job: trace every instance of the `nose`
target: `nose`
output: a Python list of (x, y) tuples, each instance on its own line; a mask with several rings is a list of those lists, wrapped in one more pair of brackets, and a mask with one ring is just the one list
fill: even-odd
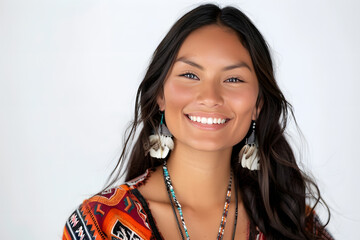
[(223, 98), (221, 92), (221, 87), (217, 84), (213, 82), (202, 82), (204, 83), (199, 86), (199, 93), (197, 99), (198, 103), (201, 105), (212, 108), (214, 107), (221, 106), (223, 103)]

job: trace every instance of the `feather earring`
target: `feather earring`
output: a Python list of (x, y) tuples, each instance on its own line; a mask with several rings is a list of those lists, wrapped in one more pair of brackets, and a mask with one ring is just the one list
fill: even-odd
[(174, 149), (174, 143), (172, 139), (172, 135), (166, 126), (163, 121), (164, 115), (164, 113), (162, 113), (161, 120), (159, 127), (156, 133), (149, 136), (149, 141), (150, 147), (148, 151), (149, 152), (151, 157), (155, 158), (162, 159), (166, 158), (170, 150)]
[(240, 151), (239, 154), (239, 164), (241, 161), (241, 165), (243, 168), (247, 168), (250, 170), (259, 170), (260, 168), (260, 164), (259, 162), (260, 160), (258, 152), (258, 146), (256, 141), (255, 130), (255, 122), (253, 122), (253, 130), (250, 136), (246, 139), (246, 143)]

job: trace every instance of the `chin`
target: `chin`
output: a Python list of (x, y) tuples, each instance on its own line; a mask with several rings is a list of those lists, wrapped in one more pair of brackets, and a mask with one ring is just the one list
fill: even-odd
[(213, 142), (207, 141), (203, 141), (201, 142), (194, 143), (190, 145), (190, 143), (188, 146), (193, 149), (197, 151), (212, 152), (222, 151), (227, 150), (230, 148), (232, 148), (232, 144), (227, 146), (223, 144), (219, 144), (219, 141)]

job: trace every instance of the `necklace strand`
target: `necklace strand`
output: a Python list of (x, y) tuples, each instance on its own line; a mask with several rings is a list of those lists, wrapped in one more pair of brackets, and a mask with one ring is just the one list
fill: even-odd
[(235, 177), (235, 202), (236, 206), (235, 210), (234, 223), (234, 227), (233, 229), (232, 240), (236, 239), (235, 238), (236, 230), (238, 215), (238, 187), (237, 180)]
[(231, 173), (228, 186), (226, 198), (224, 206), (224, 208), (222, 216), (222, 221), (221, 221), (218, 234), (217, 239), (222, 239), (224, 234), (225, 226), (227, 220), (227, 216), (229, 208), (231, 196), (232, 177), (232, 171)]
[(172, 198), (174, 202), (180, 216), (180, 221), (181, 219), (182, 224), (186, 237), (187, 240), (191, 240), (190, 239), (185, 222), (182, 212), (182, 209), (180, 204), (177, 199), (171, 182), (170, 175), (169, 175), (166, 163), (166, 161), (164, 161), (163, 170), (165, 182), (167, 188), (171, 193)]
[[(171, 195), (170, 189), (167, 187), (166, 187), (169, 199), (170, 200), (172, 209), (177, 223), (178, 229), (181, 235), (182, 240), (185, 240), (183, 232), (182, 232), (178, 217), (177, 218), (176, 210), (175, 210)], [(165, 181), (166, 183), (166, 180)]]
[[(182, 239), (185, 240), (185, 238), (180, 227), (179, 221), (177, 216), (175, 212), (174, 205), (177, 208), (184, 231), (186, 236), (186, 240), (190, 240), (184, 217), (182, 211), (181, 205), (178, 201), (176, 197), (175, 193), (167, 167), (166, 161), (164, 161), (163, 168), (164, 179), (168, 194), (174, 214), (176, 218), (178, 227), (180, 231)], [(222, 240), (225, 228), (228, 213), (231, 197), (232, 176), (232, 172), (231, 172), (228, 186), (227, 191), (225, 203), (220, 225), (217, 237), (218, 240)], [(235, 223), (234, 227), (236, 228), (237, 212), (237, 207), (236, 205)], [(233, 236), (234, 238), (234, 233)]]

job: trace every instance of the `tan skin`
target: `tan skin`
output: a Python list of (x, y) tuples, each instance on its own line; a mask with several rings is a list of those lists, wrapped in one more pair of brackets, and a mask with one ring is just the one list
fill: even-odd
[[(251, 120), (255, 120), (259, 109), (255, 108), (258, 95), (258, 83), (249, 53), (240, 42), (238, 37), (234, 31), (226, 27), (215, 25), (209, 25), (196, 30), (186, 38), (180, 49), (175, 62), (165, 81), (163, 95), (158, 97), (158, 103), (160, 110), (165, 111), (165, 117), (167, 125), (174, 138), (175, 147), (168, 160), (168, 168), (178, 200), (181, 204), (188, 231), (191, 239), (216, 239), (221, 220), (230, 173), (230, 159), (232, 147), (243, 139), (250, 127)], [(167, 193), (163, 178), (162, 168), (158, 167), (156, 171), (152, 173), (146, 184), (141, 186), (139, 190), (148, 202), (158, 228), (165, 239), (181, 239), (180, 235)], [(238, 195), (238, 222), (236, 230), (236, 239), (246, 239), (249, 220), (244, 208), (240, 195)], [(223, 239), (231, 239), (234, 225), (235, 205), (235, 189), (233, 184), (230, 207)], [(227, 119), (225, 124), (201, 124), (190, 120), (189, 116)]]

